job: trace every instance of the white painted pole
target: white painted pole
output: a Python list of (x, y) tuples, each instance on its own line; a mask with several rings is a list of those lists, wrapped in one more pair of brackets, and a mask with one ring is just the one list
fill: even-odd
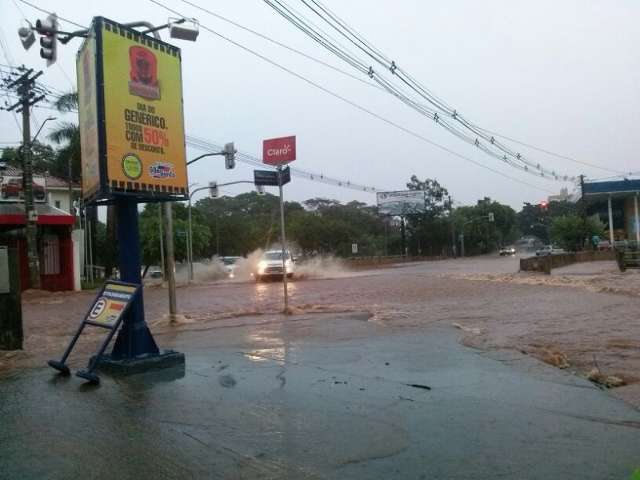
[(638, 206), (638, 194), (637, 191), (634, 197), (634, 203), (635, 225), (636, 241), (639, 245), (640, 243), (640, 220)]
[(608, 215), (609, 227), (610, 241), (612, 247), (614, 243), (613, 217), (612, 208), (612, 199), (611, 195), (609, 195), (608, 200)]

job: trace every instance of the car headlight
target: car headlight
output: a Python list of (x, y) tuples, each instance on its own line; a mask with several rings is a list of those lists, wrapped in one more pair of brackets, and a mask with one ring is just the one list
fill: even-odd
[(267, 266), (267, 263), (264, 261), (260, 261), (258, 264), (258, 274), (263, 274)]

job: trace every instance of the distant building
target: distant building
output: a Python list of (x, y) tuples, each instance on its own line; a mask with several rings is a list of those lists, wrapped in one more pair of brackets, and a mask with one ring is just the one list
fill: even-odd
[(640, 243), (640, 223), (639, 208), (640, 180), (623, 179), (625, 180), (590, 182), (585, 182), (583, 191), (588, 215), (596, 215), (607, 227), (610, 242), (626, 240), (634, 240)]
[[(37, 235), (40, 264), (40, 273), (41, 287), (46, 290), (72, 290), (79, 287), (79, 253), (81, 246), (72, 240), (72, 231), (76, 222), (75, 212), (70, 214), (73, 199), (69, 194), (69, 185), (65, 180), (50, 176), (34, 175), (33, 187), (35, 208), (37, 216)], [(18, 250), (20, 270), (21, 290), (30, 288), (25, 228), (25, 215), (22, 179), (22, 171), (17, 168), (6, 166), (0, 170), (0, 245), (5, 245)], [(73, 195), (77, 195), (80, 190), (79, 186), (74, 184), (71, 190)]]
[(572, 199), (571, 195), (569, 193), (567, 188), (563, 187), (562, 189), (561, 187), (560, 193), (556, 195), (552, 195), (548, 196), (548, 202), (559, 201), (557, 202), (566, 201), (571, 201)]

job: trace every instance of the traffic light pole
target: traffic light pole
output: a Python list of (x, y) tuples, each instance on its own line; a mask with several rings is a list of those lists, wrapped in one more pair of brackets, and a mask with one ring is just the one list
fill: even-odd
[[(210, 185), (205, 187), (200, 187), (190, 192), (188, 203), (188, 228), (187, 251), (189, 267), (189, 279), (191, 282), (194, 278), (193, 261), (192, 221), (192, 199), (194, 194), (200, 191), (211, 189)], [(234, 185), (241, 184), (254, 184), (254, 181), (235, 181), (221, 184), (217, 184), (217, 187)]]

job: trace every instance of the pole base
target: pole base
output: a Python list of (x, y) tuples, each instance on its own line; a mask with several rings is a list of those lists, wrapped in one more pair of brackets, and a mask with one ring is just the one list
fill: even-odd
[[(163, 369), (185, 365), (185, 354), (171, 350), (167, 350), (156, 354), (145, 354), (132, 359), (115, 359), (108, 355), (101, 356), (96, 368), (102, 372), (118, 376), (124, 376), (147, 372), (149, 371)], [(93, 362), (94, 358), (90, 360)]]
[(82, 378), (86, 380), (91, 384), (95, 385), (99, 385), (100, 381), (100, 378), (95, 374), (86, 370), (81, 370), (76, 372), (76, 376), (80, 378)]
[(70, 371), (68, 366), (65, 364), (59, 361), (55, 360), (49, 360), (48, 363), (49, 366), (59, 371), (62, 375), (66, 376), (70, 375)]

